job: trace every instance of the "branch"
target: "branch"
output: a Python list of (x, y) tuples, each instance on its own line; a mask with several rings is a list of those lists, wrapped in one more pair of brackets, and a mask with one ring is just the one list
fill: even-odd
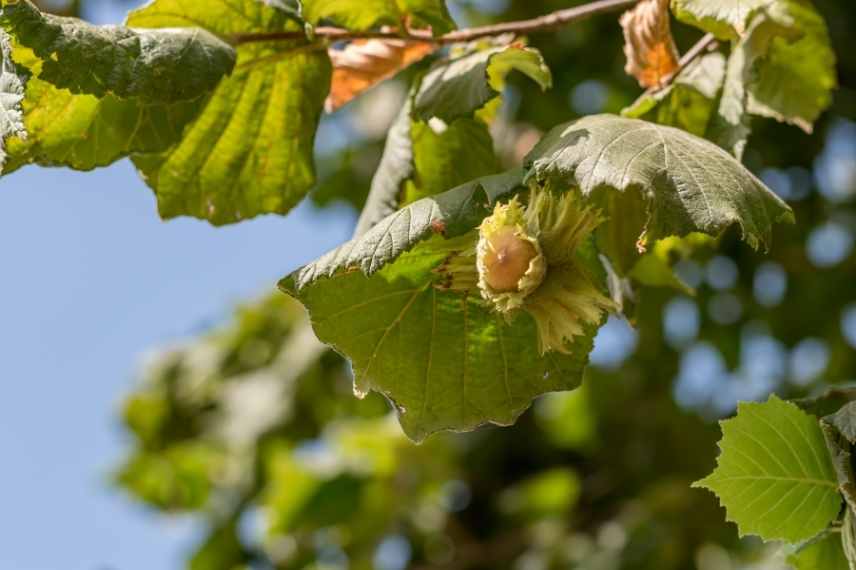
[[(411, 30), (403, 33), (392, 31), (373, 31), (357, 32), (335, 27), (319, 27), (314, 29), (313, 34), (315, 38), (322, 38), (331, 42), (360, 39), (404, 39), (444, 44), (473, 41), (477, 39), (511, 33), (518, 35), (553, 30), (573, 22), (581, 21), (597, 14), (628, 8), (635, 4), (638, 0), (598, 0), (590, 3), (558, 11), (531, 19), (469, 28), (453, 31), (435, 38), (428, 30)], [(236, 45), (254, 42), (311, 39), (302, 31), (236, 34), (231, 37), (231, 42)]]

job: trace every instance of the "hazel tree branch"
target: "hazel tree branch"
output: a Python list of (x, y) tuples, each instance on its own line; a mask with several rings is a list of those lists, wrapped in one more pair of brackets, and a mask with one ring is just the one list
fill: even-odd
[[(318, 27), (313, 30), (312, 36), (332, 42), (360, 39), (403, 39), (445, 44), (464, 42), (511, 33), (518, 35), (554, 30), (571, 23), (580, 21), (598, 14), (629, 8), (639, 0), (597, 0), (586, 4), (561, 10), (530, 19), (462, 29), (436, 37), (426, 30), (390, 31), (373, 31), (357, 32), (335, 27)], [(302, 31), (235, 34), (230, 39), (234, 45), (256, 42), (314, 39)]]

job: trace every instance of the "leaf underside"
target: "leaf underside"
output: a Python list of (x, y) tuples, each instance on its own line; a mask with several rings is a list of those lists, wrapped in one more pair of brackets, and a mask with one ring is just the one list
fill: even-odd
[[(235, 222), (266, 213), (286, 213), (303, 197), (315, 181), (313, 158), (314, 135), (329, 86), (331, 65), (324, 50), (295, 50), (292, 42), (249, 43), (238, 48), (238, 59), (234, 72), (220, 83), (194, 121), (186, 126), (181, 140), (164, 153), (134, 156), (134, 162), (157, 195), (159, 211), (164, 218), (187, 215), (205, 219), (216, 225)], [(202, 25), (215, 34), (225, 35), (241, 32), (266, 32), (300, 29), (289, 14), (254, 0), (243, 0), (237, 3), (220, 0), (201, 5), (173, 0), (157, 0), (129, 14), (128, 25), (150, 28)]]

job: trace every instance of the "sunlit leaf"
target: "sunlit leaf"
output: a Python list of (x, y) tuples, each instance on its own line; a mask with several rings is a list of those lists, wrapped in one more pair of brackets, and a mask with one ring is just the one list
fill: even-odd
[(633, 104), (622, 111), (622, 115), (629, 118), (637, 118), (655, 122), (662, 125), (677, 127), (701, 137), (705, 135), (711, 117), (715, 109), (717, 96), (722, 86), (725, 72), (725, 57), (719, 53), (712, 53), (703, 56), (696, 60), (680, 73), (666, 88), (641, 95)]
[(842, 548), (840, 534), (829, 532), (800, 548), (788, 557), (787, 562), (795, 570), (850, 570), (850, 566), (847, 561)]
[(76, 94), (90, 94), (100, 97), (110, 94), (123, 98), (136, 98), (142, 103), (166, 103), (195, 99), (214, 88), (221, 78), (232, 71), (236, 56), (234, 49), (216, 36), (202, 29), (136, 30), (120, 26), (96, 26), (77, 19), (43, 14), (28, 0), (4, 1), (0, 13), (0, 24), (14, 39), (18, 45), (28, 48), (42, 61), (38, 78), (59, 88), (65, 88)]
[(723, 437), (720, 443), (721, 452), (715, 472), (694, 485), (706, 488), (716, 493), (727, 512), (728, 520), (735, 522), (741, 534), (755, 534), (766, 540), (783, 540), (794, 543), (810, 539), (823, 530), (838, 514), (841, 504), (832, 464), (827, 453), (822, 433), (816, 419), (802, 411), (795, 405), (773, 396), (766, 403), (740, 403), (736, 418), (721, 422)]
[[(197, 118), (185, 128), (182, 139), (165, 153), (135, 156), (135, 163), (158, 197), (158, 208), (164, 218), (187, 215), (209, 220), (213, 224), (231, 223), (266, 213), (286, 213), (297, 203), (314, 183), (313, 148), (315, 130), (329, 86), (330, 64), (325, 51), (299, 48), (297, 42), (257, 42), (242, 45), (238, 50), (238, 61), (232, 74), (220, 83)], [(220, 0), (203, 4), (182, 2), (178, 0), (157, 0), (129, 15), (128, 26), (151, 28), (186, 26), (202, 26), (216, 34), (225, 36), (236, 33), (296, 30), (300, 27), (288, 14), (256, 0), (243, 0), (237, 4)]]
[(454, 29), (455, 25), (448, 12), (444, 0), (305, 0), (302, 4), (302, 15), (312, 24), (327, 22), (352, 30), (367, 30), (384, 26), (399, 26), (407, 19), (412, 27), (417, 28), (430, 26), (436, 36)]
[(544, 90), (552, 85), (551, 74), (540, 53), (534, 49), (513, 44), (509, 46), (480, 50), (451, 60), (438, 63), (422, 79), (414, 101), (414, 115), (426, 121), (435, 117), (447, 123), (458, 117), (467, 116), (479, 109), (498, 95), (508, 74), (514, 70), (521, 72), (537, 83)]

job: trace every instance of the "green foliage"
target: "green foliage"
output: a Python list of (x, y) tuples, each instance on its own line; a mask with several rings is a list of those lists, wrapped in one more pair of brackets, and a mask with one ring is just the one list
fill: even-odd
[(673, 270), (673, 266), (678, 262), (692, 257), (705, 250), (712, 250), (717, 240), (706, 234), (692, 233), (682, 238), (674, 236), (657, 241), (651, 251), (642, 256), (634, 266), (629, 274), (635, 281), (647, 286), (662, 287), (671, 287), (688, 294), (694, 294), (693, 289), (681, 280)]
[(630, 106), (622, 111), (622, 116), (642, 119), (664, 125), (677, 127), (700, 137), (704, 137), (715, 108), (715, 103), (723, 82), (725, 70), (725, 59), (722, 54), (715, 52), (704, 56), (695, 61), (682, 71), (670, 85), (663, 89), (650, 93), (645, 93)]
[(510, 45), (503, 47), (484, 49), (435, 65), (421, 81), (414, 100), (415, 116), (426, 121), (434, 117), (448, 123), (457, 118), (467, 116), (479, 109), (499, 95), (504, 85), (506, 76), (513, 70), (519, 71), (533, 80), (544, 90), (552, 85), (551, 74), (539, 52), (531, 48)]
[(721, 39), (733, 39), (741, 35), (747, 30), (750, 18), (759, 11), (774, 3), (769, 0), (672, 0), (672, 10), (678, 19), (714, 34)]
[(197, 113), (202, 100), (179, 102), (171, 105), (142, 103), (133, 99), (120, 99), (110, 94), (100, 99), (92, 95), (75, 95), (68, 91), (59, 89), (37, 77), (28, 80), (24, 102), (26, 138), (21, 131), (7, 141), (8, 159), (3, 167), (6, 174), (30, 162), (43, 166), (68, 166), (82, 171), (108, 165), (129, 153), (163, 151), (178, 140), (183, 128)]
[(809, 3), (793, 0), (784, 3), (785, 13), (775, 21), (785, 29), (771, 38), (752, 38), (754, 53), (747, 83), (747, 109), (749, 113), (769, 117), (796, 125), (810, 133), (816, 119), (831, 103), (833, 90), (836, 86), (835, 56), (832, 50), (826, 25), (823, 19)]
[(727, 0), (702, 1), (696, 0), (673, 0), (673, 7), (678, 18), (715, 34), (720, 38), (733, 40), (718, 112), (711, 123), (708, 137), (737, 156), (741, 156), (751, 129), (749, 115), (758, 115), (793, 124), (810, 133), (815, 119), (831, 104), (831, 93), (836, 85), (835, 57), (832, 51), (826, 24), (811, 4), (802, 0), (755, 0), (749, 1)]
[(506, 76), (514, 69), (519, 69), (543, 88), (549, 87), (551, 79), (549, 70), (537, 50), (513, 46), (497, 47), (478, 45), (469, 52), (436, 62), (428, 72), (416, 80), (401, 110), (389, 131), (383, 155), (371, 183), (368, 199), (360, 217), (355, 234), (360, 235), (402, 206), (423, 198), (435, 195), (480, 177), (493, 174), (500, 170), (488, 126), (500, 102), (499, 95)]
[[(157, 195), (159, 211), (165, 219), (181, 215), (192, 215), (219, 224), (231, 223), (265, 213), (285, 213), (299, 201), (314, 183), (313, 150), (314, 133), (328, 89), (330, 68), (326, 53), (312, 49), (299, 49), (300, 42), (250, 43), (239, 47), (236, 68), (229, 78), (221, 82), (195, 120), (186, 126), (181, 140), (165, 153), (135, 156), (135, 163)], [(201, 4), (159, 0), (128, 15), (128, 26), (149, 28), (200, 25), (219, 35), (301, 29), (286, 13), (254, 0), (242, 0), (238, 13), (228, 1)]]
[(788, 563), (796, 570), (851, 570), (842, 548), (840, 537), (834, 533), (826, 533), (818, 539), (812, 541), (787, 558)]
[(214, 88), (223, 76), (228, 75), (234, 67), (236, 55), (232, 47), (209, 32), (200, 29), (154, 30), (136, 30), (124, 27), (97, 27), (77, 19), (43, 14), (28, 0), (4, 0), (0, 14), (0, 26), (8, 32), (18, 45), (30, 49), (41, 60), (40, 79), (61, 89), (65, 88), (76, 94), (91, 94), (101, 98), (110, 93), (121, 98), (136, 98), (143, 103), (172, 103), (177, 101), (195, 99)]
[(528, 179), (539, 184), (552, 183), (559, 187), (578, 187), (584, 196), (596, 201), (600, 196), (598, 190), (605, 188), (620, 192), (639, 191), (647, 202), (648, 218), (645, 234), (651, 240), (698, 231), (716, 236), (731, 224), (739, 224), (744, 239), (754, 248), (768, 247), (773, 223), (794, 220), (789, 207), (735, 159), (708, 142), (681, 130), (632, 119), (598, 115), (555, 127), (536, 146), (527, 157)]
[(511, 324), (489, 311), (474, 292), (444, 291), (435, 270), (452, 252), (455, 244), (437, 236), (439, 226), (448, 238), (465, 235), (487, 214), (487, 206), (519, 186), (519, 170), (486, 178), (440, 195), (415, 202), (377, 224), (374, 228), (282, 281), (281, 286), (308, 306), (315, 332), (322, 339), (353, 359), (356, 393), (364, 394), (373, 389), (384, 393), (396, 404), (404, 430), (417, 441), (440, 429), (471, 429), (488, 422), (510, 425), (536, 395), (553, 390), (577, 387), (592, 337), (581, 337), (574, 356), (554, 355), (541, 359), (534, 322), (522, 314)]
[[(752, 248), (769, 250), (774, 223), (793, 220), (793, 211), (740, 163), (756, 116), (796, 125), (808, 134), (829, 104), (837, 81), (828, 28), (806, 0), (672, 0), (675, 17), (721, 40), (662, 86), (645, 92), (621, 113), (590, 115), (565, 124), (569, 91), (575, 112), (592, 77), (604, 88), (606, 111), (615, 113), (637, 95), (611, 76), (616, 50), (605, 50), (609, 29), (586, 23), (573, 33), (536, 37), (538, 50), (504, 35), (443, 49), (396, 80), (412, 80), (385, 144), (354, 239), (286, 277), (280, 286), (305, 306), (279, 294), (239, 310), (233, 323), (201, 340), (164, 352), (145, 372), (146, 383), (125, 402), (124, 419), (135, 443), (114, 481), (159, 511), (195, 511), (209, 530), (188, 562), (193, 570), (320, 567), (341, 554), (354, 569), (378, 567), (379, 546), (389, 538), (405, 539), (413, 567), (643, 569), (710, 568), (725, 548), (735, 567), (759, 551), (722, 526), (711, 496), (688, 489), (707, 467), (709, 457), (685, 451), (712, 448), (714, 435), (702, 419), (676, 406), (678, 366), (677, 342), (662, 340), (663, 312), (675, 292), (694, 292), (673, 271), (720, 248), (740, 261), (740, 281), (714, 293), (698, 287), (702, 331), (694, 346), (721, 354), (731, 384), (744, 342), (762, 321), (785, 347), (839, 326), (826, 304), (837, 279), (798, 278), (788, 282), (793, 298), (818, 304), (809, 323), (754, 305), (750, 284), (758, 257), (737, 249), (725, 230), (735, 224)], [(383, 27), (443, 34), (456, 26), (439, 0), (217, 0), (156, 0), (129, 15), (127, 26), (102, 27), (42, 13), (26, 0), (4, 0), (0, 13), (0, 160), (5, 174), (29, 163), (89, 170), (129, 156), (155, 192), (163, 218), (190, 215), (220, 225), (268, 213), (286, 214), (315, 184), (314, 137), (331, 79), (329, 41), (317, 28), (331, 24), (368, 37)], [(742, 533), (801, 544), (788, 561), (798, 570), (845, 568), (853, 564), (856, 487), (852, 459), (856, 433), (852, 393), (843, 388), (796, 406), (774, 397), (764, 404), (741, 404), (736, 417), (724, 422), (719, 467), (697, 484), (714, 491)], [(539, 191), (576, 200), (602, 223), (567, 256), (601, 295), (609, 288), (615, 307), (639, 322), (638, 349), (623, 367), (585, 369), (603, 315), (599, 310), (563, 352), (544, 351), (540, 320), (525, 312), (500, 316), (479, 295), (474, 257), (478, 228), (494, 206), (516, 197), (524, 204)], [(821, 208), (803, 208), (809, 223), (782, 231), (786, 246), (773, 254), (792, 276), (804, 265), (804, 237)], [(539, 404), (512, 429), (434, 436), (418, 447), (410, 444), (441, 430), (468, 431), (487, 423), (510, 425), (540, 396)], [(739, 305), (738, 330), (716, 319), (714, 307), (725, 296)], [(362, 204), (367, 184), (343, 168), (348, 203)], [(249, 545), (242, 530), (251, 512), (263, 520), (264, 538)], [(778, 144), (775, 151), (810, 164), (804, 139), (796, 145)], [(500, 98), (511, 70), (532, 80), (516, 83), (510, 106)], [(542, 6), (512, 1), (508, 15), (534, 17)], [(844, 371), (852, 358), (838, 343), (829, 367)], [(380, 140), (357, 140), (345, 152), (380, 148)], [(770, 147), (749, 156), (753, 171), (767, 159)], [(462, 10), (473, 23), (486, 17), (470, 4)], [(370, 57), (352, 71), (372, 73)], [(539, 132), (547, 134), (519, 164)], [(677, 29), (678, 45), (694, 32)]]
[(756, 534), (766, 540), (782, 539), (794, 543), (810, 539), (826, 528), (839, 512), (841, 504), (833, 468), (826, 451), (822, 433), (815, 418), (803, 412), (796, 406), (773, 396), (765, 404), (741, 403), (736, 417), (722, 422), (723, 438), (720, 444), (721, 452), (716, 469), (711, 475), (695, 484), (716, 493), (727, 510), (729, 519), (737, 524), (742, 534)]
[[(307, 305), (318, 338), (335, 347), (353, 360), (357, 394), (378, 390), (395, 402), (405, 432), (418, 440), (440, 429), (471, 429), (485, 422), (511, 424), (534, 397), (547, 391), (576, 388), (590, 348), (594, 329), (578, 338), (569, 356), (555, 354), (539, 355), (535, 322), (526, 314), (506, 323), (469, 289), (443, 290), (442, 264), (475, 246), (465, 238), (487, 214), (497, 199), (520, 185), (520, 171), (510, 171), (504, 175), (484, 179), (414, 203), (385, 218), (371, 230), (298, 271), (280, 285)], [(551, 184), (556, 188), (579, 187), (584, 198), (603, 185), (622, 192), (638, 188), (649, 200), (652, 219), (644, 231), (652, 238), (695, 231), (718, 233), (735, 220), (752, 246), (767, 245), (773, 221), (791, 218), (790, 209), (735, 160), (716, 147), (685, 132), (618, 117), (598, 116), (560, 127), (547, 135), (530, 154), (528, 178), (539, 184)], [(662, 284), (667, 268), (654, 268), (644, 261), (640, 279)], [(732, 179), (743, 192), (723, 182)], [(503, 378), (503, 384), (490, 383), (490, 379)], [(610, 211), (617, 221), (623, 212)]]
[(8, 36), (0, 34), (0, 169), (3, 168), (6, 159), (5, 140), (11, 136), (26, 137), (26, 131), (23, 121), (22, 101), (24, 97), (24, 81), (19, 75), (11, 56), (12, 50)]
[(327, 22), (352, 30), (360, 31), (378, 28), (385, 25), (396, 27), (408, 20), (412, 28), (431, 26), (434, 35), (440, 35), (456, 28), (443, 0), (370, 0), (369, 2), (352, 0), (306, 0), (302, 5), (303, 15), (309, 23), (316, 24)]

